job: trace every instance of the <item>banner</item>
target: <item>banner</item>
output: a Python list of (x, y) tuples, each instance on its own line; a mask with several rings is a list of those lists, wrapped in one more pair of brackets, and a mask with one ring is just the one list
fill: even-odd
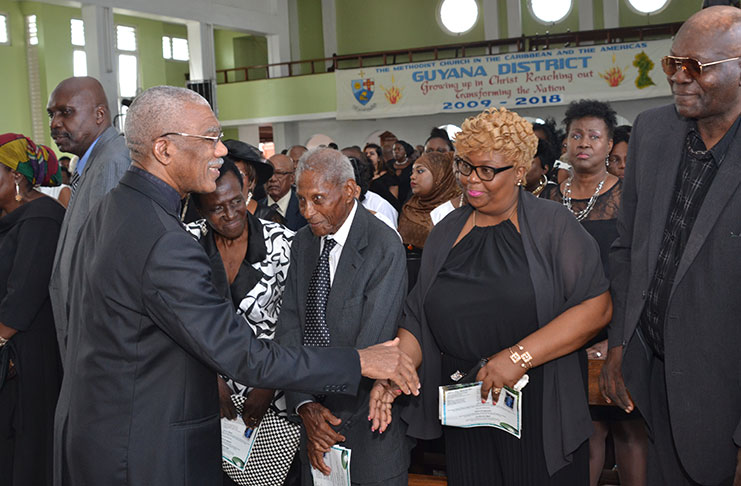
[(565, 48), (539, 51), (503, 53), (487, 56), (419, 62), (399, 65), (336, 71), (337, 119), (360, 119), (477, 111), (501, 106), (513, 109), (565, 104), (582, 98), (610, 101), (667, 96), (671, 93), (660, 63), (661, 58), (669, 53), (672, 39)]

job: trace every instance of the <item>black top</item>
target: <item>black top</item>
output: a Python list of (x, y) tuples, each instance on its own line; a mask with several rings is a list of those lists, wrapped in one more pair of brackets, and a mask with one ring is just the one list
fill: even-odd
[[(609, 278), (609, 254), (612, 243), (617, 239), (617, 215), (622, 195), (622, 181), (620, 179), (604, 193), (598, 196), (592, 209), (581, 222), (582, 226), (595, 240), (599, 246), (601, 262), (606, 276)], [(563, 204), (563, 196), (559, 184), (546, 186), (540, 196)], [(572, 211), (579, 212), (586, 208), (589, 202), (589, 198), (585, 199), (572, 199)], [(607, 338), (607, 328), (605, 328), (586, 344), (587, 348)]]
[[(401, 171), (400, 175), (397, 176), (393, 161), (386, 164), (386, 168), (387, 172), (381, 176), (371, 181), (370, 190), (380, 195), (385, 199), (400, 213), (403, 206), (411, 194), (410, 180), (412, 171), (412, 164), (411, 163)], [(394, 197), (389, 188), (394, 186), (398, 186), (398, 197)]]
[(481, 357), (488, 357), (515, 344), (538, 328), (535, 297), (521, 236), (512, 223), (508, 220), (495, 226), (473, 228), (450, 252), (428, 293), (425, 300), (425, 310), (431, 330), (441, 352), (444, 353), (442, 371), (443, 382), (449, 381), (449, 375), (457, 370), (468, 372)]

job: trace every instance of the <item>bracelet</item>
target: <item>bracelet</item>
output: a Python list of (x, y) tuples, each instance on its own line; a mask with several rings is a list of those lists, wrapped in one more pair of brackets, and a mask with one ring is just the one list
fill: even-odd
[(519, 363), (522, 368), (529, 369), (533, 366), (531, 362), (533, 359), (532, 355), (527, 351), (526, 352), (522, 345), (518, 344), (514, 346), (517, 347), (519, 351), (514, 351), (511, 346), (508, 350), (510, 354), (509, 358), (515, 365)]

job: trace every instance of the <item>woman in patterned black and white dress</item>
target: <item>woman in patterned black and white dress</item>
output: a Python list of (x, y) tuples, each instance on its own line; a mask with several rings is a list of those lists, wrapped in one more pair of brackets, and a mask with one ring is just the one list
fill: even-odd
[[(208, 194), (193, 194), (194, 204), (204, 219), (189, 224), (187, 228), (202, 244), (211, 262), (213, 283), (219, 292), (232, 300), (237, 314), (242, 316), (259, 339), (273, 339), (290, 259), (290, 248), (293, 232), (279, 224), (259, 219), (248, 211), (242, 191), (242, 181), (239, 170), (230, 159), (225, 158), (216, 183), (216, 190)], [(279, 415), (286, 416), (283, 394), (270, 389), (249, 388), (233, 381), (219, 377), (219, 392), (222, 417), (236, 418), (236, 411), (230, 397), (235, 393), (246, 397), (242, 417), (247, 427), (257, 427), (268, 408), (272, 406)]]

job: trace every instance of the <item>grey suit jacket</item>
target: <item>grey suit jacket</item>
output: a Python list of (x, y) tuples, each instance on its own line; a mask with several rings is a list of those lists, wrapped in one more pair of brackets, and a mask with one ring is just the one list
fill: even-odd
[(55, 256), (49, 287), (61, 356), (64, 357), (66, 345), (68, 314), (68, 292), (71, 257), (82, 226), (91, 210), (105, 194), (115, 187), (131, 163), (128, 149), (125, 144), (124, 136), (113, 127), (109, 127), (101, 134), (90, 155), (83, 170), (77, 189), (68, 206), (62, 226)]
[(56, 485), (74, 486), (165, 485), (221, 485), (220, 428), (216, 373), (221, 373), (239, 382), (263, 387), (318, 392), (326, 388), (355, 394), (361, 377), (358, 352), (351, 348), (312, 349), (300, 347), (286, 348), (265, 340), (258, 340), (242, 318), (235, 315), (232, 303), (220, 296), (212, 283), (209, 259), (201, 246), (179, 222), (179, 197), (169, 198), (159, 185), (140, 173), (130, 170), (92, 212), (83, 227), (71, 261), (70, 314), (65, 374), (56, 413), (54, 443)]
[[(698, 483), (715, 484), (732, 475), (736, 467), (737, 447), (741, 445), (741, 305), (738, 286), (741, 276), (741, 133), (737, 133), (703, 203), (680, 261), (669, 300), (664, 334), (666, 382), (672, 430), (677, 452), (686, 471)], [(619, 236), (613, 246), (610, 258), (611, 278), (614, 312), (609, 332), (610, 347), (624, 345), (623, 373), (626, 384), (637, 406), (651, 428), (652, 418), (648, 413), (650, 400), (648, 381), (651, 352), (645, 344), (637, 326), (656, 264), (689, 124), (677, 114), (672, 105), (643, 112), (636, 120), (630, 142), (622, 202), (618, 220)]]
[[(357, 202), (356, 213), (335, 273), (327, 305), (327, 322), (332, 346), (365, 347), (394, 338), (406, 290), (406, 256), (398, 237), (390, 228), (369, 212)], [(405, 445), (405, 426), (397, 419), (385, 434), (372, 433), (367, 419), (369, 394), (373, 381), (363, 378), (357, 396), (327, 396), (322, 404), (343, 421), (337, 430), (348, 439), (342, 445), (354, 451), (351, 461), (352, 482), (378, 482), (402, 474), (408, 467), (409, 455)], [(313, 235), (308, 226), (298, 231), (293, 241), (291, 259), (281, 311), (276, 328), (276, 337), (282, 344), (301, 345), (306, 321), (305, 310), (309, 281), (316, 266), (320, 252), (320, 238)], [(286, 392), (288, 411), (294, 411), (296, 405), (313, 396)], [(302, 433), (302, 460), (307, 464), (304, 429)]]

